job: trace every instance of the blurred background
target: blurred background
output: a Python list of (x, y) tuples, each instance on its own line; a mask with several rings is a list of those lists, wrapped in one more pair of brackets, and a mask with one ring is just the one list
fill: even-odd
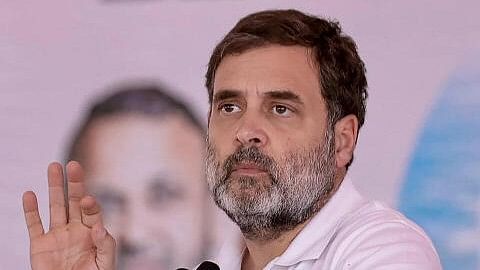
[[(204, 79), (207, 63), (214, 46), (241, 17), (252, 12), (273, 8), (296, 8), (304, 12), (336, 19), (355, 40), (366, 64), (370, 95), (368, 103), (366, 124), (361, 130), (355, 161), (348, 173), (361, 192), (400, 210), (425, 228), (434, 241), (445, 269), (480, 269), (480, 100), (480, 3), (476, 1), (375, 1), (155, 0), (15, 1), (1, 0), (0, 5), (0, 217), (0, 269), (29, 269), (28, 240), (21, 208), (21, 193), (31, 189), (38, 193), (44, 225), (48, 226), (48, 203), (45, 166), (52, 160), (64, 161), (69, 157), (93, 161), (97, 166), (86, 166), (89, 192), (97, 194), (105, 206), (110, 229), (121, 239), (120, 251), (124, 266), (135, 265), (137, 269), (189, 266), (213, 254), (224, 238), (234, 233), (234, 228), (211, 204), (205, 190), (202, 155), (208, 105)], [(129, 223), (117, 212), (130, 213), (139, 224)]]

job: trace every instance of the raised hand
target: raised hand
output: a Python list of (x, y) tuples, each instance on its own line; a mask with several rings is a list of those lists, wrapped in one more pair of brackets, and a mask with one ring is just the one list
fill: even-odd
[[(23, 205), (30, 241), (30, 256), (32, 270), (111, 270), (115, 269), (115, 242), (111, 235), (106, 231), (102, 223), (100, 207), (92, 196), (85, 196), (85, 188), (82, 168), (78, 162), (69, 162), (66, 167), (67, 179), (68, 200), (65, 200), (63, 169), (60, 163), (51, 163), (48, 167), (48, 179), (50, 214), (50, 222), (49, 231), (45, 232), (39, 213), (37, 200), (35, 195), (32, 191), (28, 191), (23, 194)], [(66, 205), (68, 201), (68, 210)]]

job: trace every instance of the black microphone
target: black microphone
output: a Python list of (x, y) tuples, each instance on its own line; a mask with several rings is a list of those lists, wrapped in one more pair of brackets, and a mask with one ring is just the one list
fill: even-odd
[(215, 263), (210, 261), (205, 261), (201, 263), (197, 269), (198, 270), (220, 270), (219, 266)]
[[(205, 261), (201, 263), (196, 270), (220, 270), (219, 266), (217, 264), (210, 261)], [(187, 270), (189, 269), (183, 268), (178, 268), (175, 270)]]

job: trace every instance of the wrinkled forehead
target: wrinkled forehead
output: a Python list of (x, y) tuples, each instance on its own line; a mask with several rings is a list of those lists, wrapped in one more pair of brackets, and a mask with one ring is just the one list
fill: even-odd
[(255, 48), (239, 54), (225, 56), (216, 71), (213, 90), (213, 96), (217, 96), (219, 92), (231, 91), (235, 91), (243, 95), (252, 95), (263, 96), (269, 92), (289, 92), (300, 97), (313, 94), (321, 94), (318, 69), (312, 60), (310, 49), (300, 46), (291, 46), (272, 45), (259, 48)]

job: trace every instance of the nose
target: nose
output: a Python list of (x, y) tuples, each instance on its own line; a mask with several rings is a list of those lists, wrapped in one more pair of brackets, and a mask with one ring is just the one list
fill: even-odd
[(148, 221), (148, 217), (143, 209), (136, 204), (134, 208), (129, 210), (129, 214), (123, 224), (122, 238), (121, 251), (124, 255), (134, 256), (145, 252), (146, 245), (149, 239), (149, 231), (147, 227)]
[(236, 139), (241, 145), (246, 147), (253, 146), (260, 148), (264, 147), (268, 142), (268, 136), (265, 130), (265, 126), (263, 125), (261, 120), (261, 116), (251, 115), (244, 115), (243, 120), (237, 130), (236, 135)]

